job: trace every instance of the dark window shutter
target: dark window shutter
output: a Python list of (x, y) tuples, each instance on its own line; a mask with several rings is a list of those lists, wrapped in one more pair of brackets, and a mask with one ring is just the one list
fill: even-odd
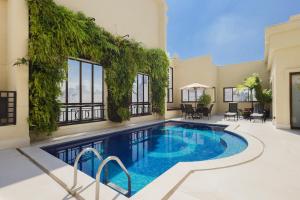
[(7, 118), (8, 116), (8, 98), (6, 97), (0, 97), (0, 118)]

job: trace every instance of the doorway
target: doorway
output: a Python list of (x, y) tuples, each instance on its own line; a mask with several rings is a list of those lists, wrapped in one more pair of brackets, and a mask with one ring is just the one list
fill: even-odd
[(291, 128), (294, 129), (300, 129), (300, 72), (296, 72), (294, 73), (290, 73), (290, 118)]

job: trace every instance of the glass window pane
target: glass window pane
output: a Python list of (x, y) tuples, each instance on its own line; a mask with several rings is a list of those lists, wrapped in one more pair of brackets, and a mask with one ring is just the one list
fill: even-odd
[(94, 65), (94, 102), (97, 103), (103, 103), (103, 67), (98, 65)]
[(204, 91), (204, 89), (202, 88), (197, 88), (197, 100), (199, 100), (199, 98), (203, 95)]
[(240, 101), (240, 94), (238, 90), (239, 89), (233, 88), (233, 101), (236, 102)]
[(138, 102), (143, 102), (143, 75), (139, 74), (138, 75)]
[(168, 92), (167, 101), (169, 102), (173, 102), (173, 90), (172, 92), (173, 88), (173, 68), (171, 67), (169, 67), (168, 74)]
[(91, 103), (92, 101), (92, 64), (88, 63), (86, 63), (82, 62), (82, 103)]
[(173, 68), (169, 67), (169, 71), (168, 76), (169, 76), (168, 81), (168, 87), (171, 88), (173, 87)]
[(188, 90), (184, 89), (183, 91), (182, 89), (182, 101), (187, 102), (188, 100)]
[(169, 94), (168, 92), (169, 96), (168, 98), (170, 103), (171, 102), (173, 101), (173, 90), (171, 89), (169, 89)]
[(136, 103), (137, 101), (137, 78), (136, 76), (133, 84), (132, 93), (132, 102)]
[(61, 94), (58, 98), (58, 99), (60, 102), (61, 103), (66, 103), (66, 81), (63, 81), (60, 85)]
[(233, 101), (240, 102), (244, 102), (248, 101), (249, 97), (249, 89), (246, 88), (242, 90), (238, 90), (237, 88), (233, 88)]
[(68, 62), (68, 102), (71, 103), (79, 103), (80, 99), (80, 78), (79, 80), (80, 72), (80, 62), (78, 61), (69, 59)]
[(149, 93), (149, 78), (146, 74), (144, 77), (144, 102), (149, 102), (148, 91)]
[(94, 106), (94, 109), (92, 115), (94, 118), (95, 119), (99, 119), (104, 118), (103, 114), (104, 116), (104, 113), (101, 107), (102, 106)]
[(291, 95), (290, 93), (291, 101), (291, 126), (294, 128), (300, 128), (300, 105), (299, 107), (300, 99), (300, 73), (290, 74), (290, 79)]
[[(145, 114), (150, 112), (148, 104), (147, 106), (145, 105), (149, 102), (150, 102), (149, 92), (150, 84), (150, 79), (148, 75), (138, 74), (137, 75), (134, 81), (132, 91), (132, 100), (131, 113), (132, 115), (136, 115)], [(136, 104), (137, 102), (138, 104), (138, 105)]]
[(251, 98), (251, 94), (248, 96), (250, 96), (249, 101), (257, 101), (256, 96), (256, 92), (254, 88), (252, 91), (252, 100)]
[(150, 111), (149, 110), (149, 106), (148, 105), (144, 105), (144, 113), (149, 113)]
[(246, 88), (241, 91), (240, 92), (240, 101), (245, 102), (249, 100), (249, 90), (250, 89)]
[(189, 102), (194, 101), (195, 101), (195, 94), (196, 96), (195, 91), (194, 89), (190, 89), (189, 92)]
[(225, 88), (224, 91), (225, 95), (224, 93), (224, 101), (232, 101), (232, 88)]

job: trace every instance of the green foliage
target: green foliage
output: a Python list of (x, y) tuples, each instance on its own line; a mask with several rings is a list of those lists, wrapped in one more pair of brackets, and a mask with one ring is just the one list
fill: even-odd
[(17, 61), (12, 65), (15, 66), (26, 65), (24, 64), (28, 65), (29, 63), (28, 59), (27, 59), (23, 57), (24, 58), (18, 58)]
[(241, 90), (245, 88), (249, 88), (250, 92), (250, 98), (252, 101), (253, 97), (252, 91), (255, 90), (255, 96), (258, 100), (261, 99), (262, 91), (261, 79), (260, 78), (258, 74), (255, 73), (245, 79), (242, 84), (241, 84), (237, 86), (238, 90)]
[(249, 88), (251, 92), (250, 95), (252, 96), (249, 98), (253, 99), (252, 94), (253, 96), (252, 91), (255, 90), (255, 96), (258, 101), (263, 105), (268, 104), (272, 102), (272, 93), (271, 89), (262, 89), (262, 85), (261, 82), (262, 82), (258, 74), (252, 74), (252, 75), (245, 79), (243, 83), (242, 84), (237, 86), (238, 89), (240, 90), (245, 88)]
[(244, 86), (250, 89), (255, 89), (255, 88), (260, 86), (261, 85), (261, 81), (258, 74), (255, 73), (245, 79), (243, 83)]
[[(152, 103), (158, 113), (163, 115), (164, 111), (165, 86), (167, 85), (167, 71), (169, 64), (168, 59), (164, 51), (159, 49), (146, 49), (139, 43), (132, 40), (127, 40), (111, 34), (95, 24), (92, 19), (87, 17), (82, 13), (75, 13), (64, 7), (56, 5), (52, 0), (27, 0), (30, 18), (29, 43), (29, 48), (28, 57), (30, 69), (29, 92), (30, 106), (29, 123), (32, 130), (36, 132), (45, 132), (49, 133), (57, 129), (57, 125), (56, 121), (59, 115), (59, 103), (57, 99), (60, 94), (60, 85), (66, 77), (68, 57), (82, 58), (94, 61), (100, 63), (106, 70), (106, 81), (108, 88), (108, 117), (111, 121), (120, 122), (124, 120), (128, 120), (130, 116), (128, 108), (131, 102), (132, 85), (137, 72), (144, 72), (150, 75), (152, 83)], [(19, 60), (18, 62), (25, 62), (25, 60)]]
[(272, 101), (272, 90), (270, 89), (264, 89), (262, 92), (262, 99), (260, 101), (265, 104), (270, 104)]
[(199, 98), (198, 103), (204, 105), (202, 106), (206, 107), (210, 104), (212, 100), (211, 96), (207, 94), (204, 94)]
[(168, 70), (169, 62), (168, 58), (163, 50), (159, 49), (150, 49), (152, 50), (147, 50), (146, 59), (148, 64), (147, 65), (151, 79), (151, 87), (152, 101), (153, 111), (162, 115), (165, 113), (165, 103), (166, 89), (168, 81)]

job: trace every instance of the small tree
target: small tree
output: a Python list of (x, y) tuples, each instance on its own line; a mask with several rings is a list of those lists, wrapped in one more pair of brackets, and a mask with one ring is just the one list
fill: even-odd
[(202, 106), (206, 107), (210, 104), (212, 100), (211, 101), (211, 96), (207, 94), (204, 94), (199, 98), (198, 103), (204, 105)]
[(270, 89), (265, 89), (262, 91), (261, 98), (262, 99), (257, 99), (262, 103), (263, 107), (267, 104), (270, 104), (272, 101), (272, 90)]
[(262, 90), (261, 81), (258, 74), (255, 73), (245, 79), (242, 84), (241, 84), (236, 87), (240, 90), (244, 90), (242, 89), (248, 88), (250, 91), (250, 97), (252, 105), (252, 110), (253, 108), (253, 91), (255, 91), (255, 96), (257, 100), (263, 99), (262, 98)]

